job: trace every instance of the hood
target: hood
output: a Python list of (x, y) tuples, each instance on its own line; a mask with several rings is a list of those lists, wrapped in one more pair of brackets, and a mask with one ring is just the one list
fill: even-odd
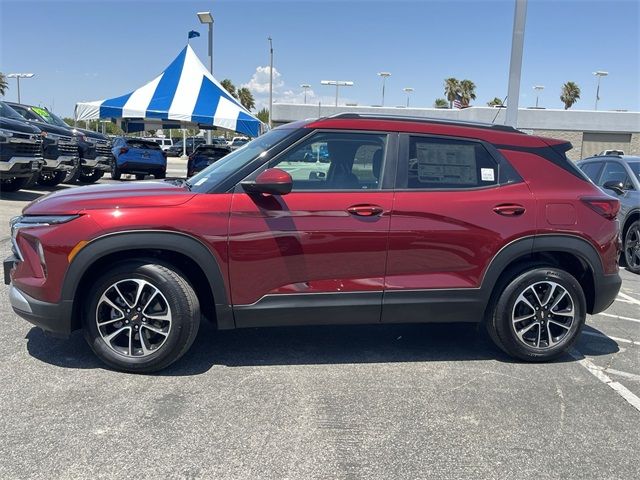
[(19, 132), (29, 134), (40, 134), (40, 129), (26, 121), (19, 121), (4, 117), (0, 117), (0, 128)]
[(42, 197), (32, 202), (24, 208), (23, 214), (34, 215), (77, 214), (87, 210), (122, 208), (149, 207), (147, 208), (176, 206), (184, 203), (191, 199), (195, 194), (182, 186), (178, 186), (168, 182), (136, 182), (132, 183), (102, 184), (61, 190)]
[(25, 121), (41, 130), (52, 134), (61, 135), (69, 137), (73, 137), (74, 135), (71, 128), (66, 128), (37, 121), (33, 120), (25, 120)]

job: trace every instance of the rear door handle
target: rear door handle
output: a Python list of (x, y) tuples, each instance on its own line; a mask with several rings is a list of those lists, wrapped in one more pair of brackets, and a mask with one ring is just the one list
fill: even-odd
[(505, 216), (519, 216), (523, 214), (526, 210), (524, 206), (516, 204), (501, 204), (503, 205), (498, 205), (493, 208), (494, 212), (500, 215)]
[(383, 208), (377, 205), (372, 205), (366, 204), (368, 205), (355, 205), (347, 208), (347, 212), (353, 215), (370, 217), (379, 215), (383, 212)]

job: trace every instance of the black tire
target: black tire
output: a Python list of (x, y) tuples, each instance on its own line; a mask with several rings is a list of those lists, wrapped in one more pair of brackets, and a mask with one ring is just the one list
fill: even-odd
[(79, 183), (88, 184), (95, 183), (103, 177), (104, 171), (95, 169), (90, 174), (80, 173), (78, 180)]
[(146, 178), (146, 174), (135, 174), (136, 181), (137, 180), (144, 180)]
[(4, 179), (0, 181), (0, 192), (15, 192), (27, 186), (32, 177), (22, 177), (20, 178)]
[(80, 166), (76, 166), (72, 171), (68, 172), (64, 181), (64, 183), (71, 184), (75, 184), (81, 172)]
[(51, 187), (56, 186), (63, 182), (67, 176), (67, 171), (55, 171), (53, 172), (41, 172), (37, 181), (38, 185)]
[(120, 170), (117, 165), (116, 161), (114, 159), (111, 164), (111, 178), (115, 180), (120, 180), (122, 174)]
[(166, 177), (166, 171), (157, 171), (156, 173), (155, 171), (154, 178), (157, 179), (165, 179)]
[(624, 248), (623, 256), (626, 267), (629, 271), (636, 274), (640, 274), (640, 220), (636, 220), (630, 225), (625, 234), (624, 243), (623, 242)]
[[(97, 279), (90, 291), (87, 304), (83, 314), (83, 323), (85, 338), (96, 355), (106, 364), (114, 369), (135, 373), (149, 373), (165, 368), (177, 360), (188, 351), (196, 336), (200, 321), (200, 308), (198, 299), (192, 287), (182, 275), (168, 266), (142, 261), (127, 261), (117, 265)], [(119, 302), (117, 292), (112, 286), (119, 281), (118, 287), (125, 296), (128, 285), (135, 287), (135, 283), (129, 280), (144, 281), (148, 285), (141, 292), (137, 306), (149, 302), (140, 312), (133, 304), (130, 313), (126, 312), (125, 303)], [(168, 333), (160, 335), (150, 333), (153, 320), (146, 318), (148, 325), (143, 325), (146, 315), (151, 316), (148, 309), (156, 307), (149, 299), (153, 287), (161, 294), (154, 297), (171, 319), (168, 326), (157, 323), (152, 328), (160, 329), (165, 328)], [(123, 309), (119, 312), (100, 299), (103, 295), (115, 295), (113, 302)], [(145, 327), (146, 338), (156, 337), (160, 343), (155, 351), (150, 340), (143, 343), (148, 346), (143, 348), (142, 332)], [(112, 338), (113, 342), (109, 345), (104, 337), (114, 332), (107, 328), (116, 330), (121, 329), (122, 333)], [(106, 319), (109, 324), (98, 327), (97, 321)], [(109, 320), (116, 315), (123, 320)], [(113, 345), (116, 340), (126, 346)], [(129, 334), (134, 332), (134, 339), (130, 340)], [(121, 347), (126, 351), (115, 351)]]
[[(584, 293), (578, 281), (570, 273), (555, 267), (541, 267), (536, 265), (519, 272), (497, 286), (498, 290), (490, 307), (487, 323), (487, 330), (497, 346), (511, 356), (521, 360), (532, 362), (550, 361), (560, 356), (570, 349), (582, 330), (586, 317), (586, 302)], [(566, 312), (572, 312), (572, 317), (568, 317)], [(525, 296), (525, 301), (521, 300), (521, 293)], [(551, 291), (552, 295), (547, 299), (547, 294)], [(524, 319), (532, 313), (532, 318)], [(520, 322), (513, 319), (524, 318)], [(541, 300), (536, 304), (536, 297)], [(557, 299), (559, 304), (553, 306)], [(528, 307), (527, 302), (533, 307)], [(522, 338), (515, 331), (521, 334)]]

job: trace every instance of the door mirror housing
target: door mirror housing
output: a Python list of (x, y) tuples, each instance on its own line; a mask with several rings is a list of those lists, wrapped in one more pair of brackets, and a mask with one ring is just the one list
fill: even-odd
[(623, 182), (619, 181), (608, 181), (604, 183), (603, 188), (608, 189), (613, 191), (618, 195), (623, 195), (625, 192), (624, 186)]
[(286, 171), (276, 168), (270, 168), (259, 174), (254, 181), (245, 181), (240, 184), (247, 193), (255, 193), (275, 195), (284, 195), (291, 192), (293, 185), (293, 181), (291, 175)]

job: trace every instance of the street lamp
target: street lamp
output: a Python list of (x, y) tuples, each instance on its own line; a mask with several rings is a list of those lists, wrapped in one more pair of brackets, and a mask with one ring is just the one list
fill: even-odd
[(270, 73), (269, 96), (269, 126), (271, 129), (273, 124), (272, 119), (273, 95), (273, 54), (272, 37), (269, 35), (268, 39), (270, 47)]
[[(213, 77), (213, 33), (214, 19), (211, 12), (197, 12), (197, 16), (202, 24), (208, 24), (208, 41), (209, 71)], [(210, 144), (212, 143), (212, 132), (209, 128), (207, 131), (207, 143)]]
[(351, 81), (347, 81), (327, 80), (322, 80), (320, 85), (332, 85), (336, 87), (336, 91), (335, 104), (336, 108), (338, 105), (339, 91), (339, 87), (344, 86), (353, 86), (355, 82)]
[(382, 86), (382, 102), (381, 104), (384, 108), (385, 94), (385, 87), (386, 79), (391, 76), (391, 72), (378, 72), (377, 75), (381, 77), (383, 81)]
[(595, 105), (595, 110), (598, 110), (598, 102), (600, 98), (599, 95), (600, 85), (600, 81), (602, 77), (608, 76), (608, 72), (604, 71), (596, 71), (592, 73), (594, 74), (593, 75), (597, 77), (597, 87)]
[(311, 85), (307, 84), (302, 84), (299, 86), (303, 89), (304, 93), (304, 104), (307, 104), (307, 92), (311, 87)]
[(406, 93), (407, 97), (406, 105), (407, 109), (409, 106), (409, 102), (410, 96), (414, 91), (414, 89), (410, 87), (406, 87), (402, 90)]
[(540, 93), (544, 90), (545, 87), (540, 85), (536, 85), (532, 87), (536, 92), (536, 102), (535, 107), (538, 108), (539, 104), (539, 97)]
[(16, 78), (17, 82), (17, 87), (18, 103), (21, 103), (20, 90), (20, 78), (30, 78), (34, 77), (35, 73), (11, 73), (7, 75), (7, 78)]

